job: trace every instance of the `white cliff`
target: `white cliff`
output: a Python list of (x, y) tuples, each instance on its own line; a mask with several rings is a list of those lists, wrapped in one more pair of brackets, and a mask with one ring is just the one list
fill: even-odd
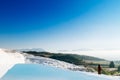
[(21, 54), (14, 51), (12, 51), (4, 49), (0, 49), (0, 78), (10, 69), (14, 66), (14, 65), (20, 63), (18, 64), (25, 63), (25, 57)]

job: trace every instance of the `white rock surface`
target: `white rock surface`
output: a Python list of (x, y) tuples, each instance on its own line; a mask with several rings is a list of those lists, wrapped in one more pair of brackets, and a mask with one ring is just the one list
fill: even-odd
[(86, 68), (82, 66), (78, 66), (68, 63), (61, 61), (53, 59), (42, 57), (35, 56), (26, 54), (25, 52), (24, 54), (26, 58), (26, 63), (33, 63), (31, 64), (35, 63), (33, 64), (39, 64), (48, 65), (54, 67), (60, 68), (63, 69), (67, 69), (75, 71), (86, 71)]
[(10, 69), (16, 64), (21, 63), (25, 63), (25, 57), (21, 54), (14, 51), (12, 51), (4, 49), (0, 49), (0, 78)]

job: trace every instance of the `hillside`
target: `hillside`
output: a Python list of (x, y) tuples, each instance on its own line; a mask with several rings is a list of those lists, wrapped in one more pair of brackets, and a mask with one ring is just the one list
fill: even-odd
[(106, 62), (106, 60), (94, 57), (82, 55), (73, 54), (69, 54), (57, 53), (43, 52), (29, 51), (23, 51), (24, 53), (31, 54), (35, 56), (40, 56), (54, 59), (58, 60), (63, 61), (77, 65), (78, 65), (86, 64), (84, 63), (89, 61), (90, 63), (93, 62)]

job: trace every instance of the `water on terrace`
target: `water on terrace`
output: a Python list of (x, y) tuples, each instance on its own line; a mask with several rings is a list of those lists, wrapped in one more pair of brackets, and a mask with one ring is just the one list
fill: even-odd
[(19, 65), (15, 65), (11, 70), (9, 70), (7, 74), (3, 76), (4, 77), (0, 80), (120, 80), (120, 78), (116, 77), (110, 77), (109, 75), (109, 77), (104, 75), (100, 75), (99, 77), (99, 75), (90, 73), (91, 74), (84, 72), (77, 71), (73, 71), (57, 68), (44, 65), (34, 64), (17, 64)]

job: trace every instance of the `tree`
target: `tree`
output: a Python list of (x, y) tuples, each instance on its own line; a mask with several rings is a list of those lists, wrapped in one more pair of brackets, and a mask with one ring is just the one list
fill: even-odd
[(118, 66), (118, 72), (120, 72), (120, 66)]
[(115, 68), (115, 65), (113, 61), (111, 61), (109, 65), (109, 68)]

